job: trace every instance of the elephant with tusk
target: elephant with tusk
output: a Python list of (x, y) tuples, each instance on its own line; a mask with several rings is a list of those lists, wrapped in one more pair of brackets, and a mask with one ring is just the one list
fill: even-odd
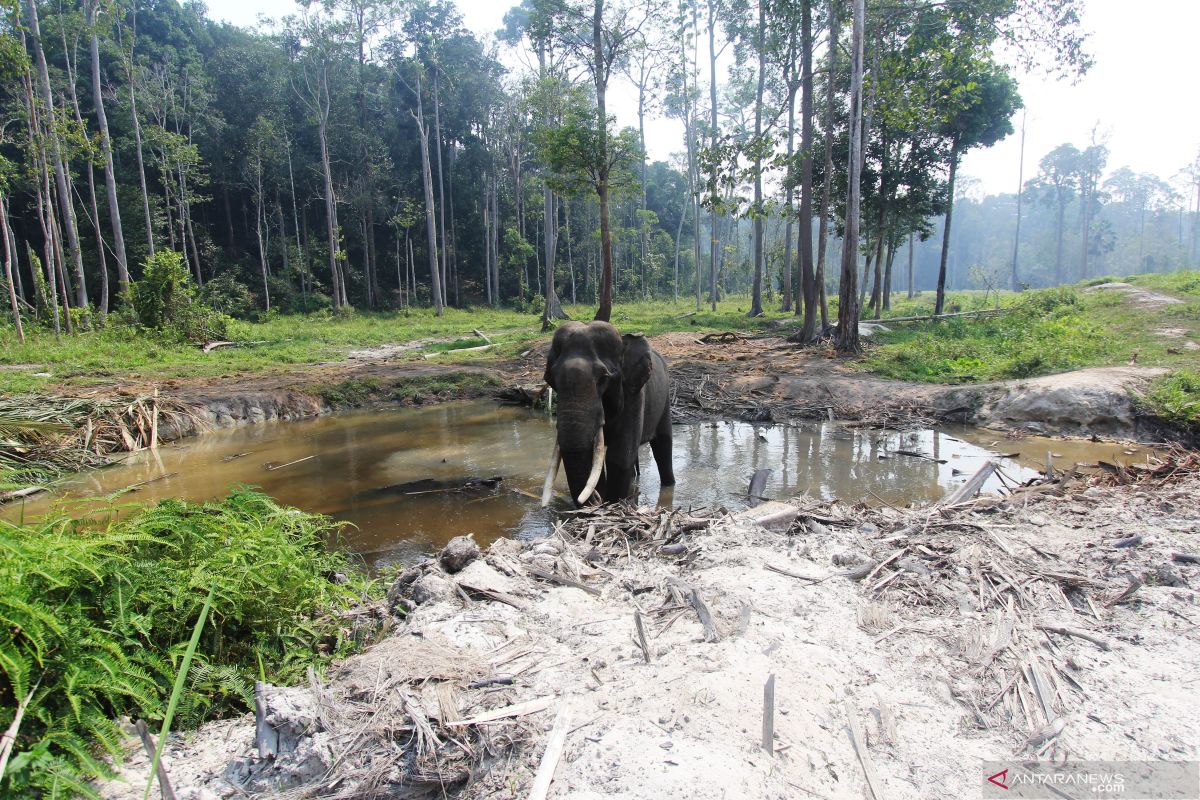
[(542, 505), (548, 505), (552, 495), (552, 487), (560, 467), (565, 469), (571, 494), (576, 505), (582, 505), (596, 492), (604, 502), (624, 499), (631, 493), (641, 444), (650, 443), (663, 486), (674, 486), (669, 398), (669, 379), (666, 362), (640, 333), (621, 336), (610, 323), (595, 321), (586, 324), (568, 321), (556, 330), (547, 359), (544, 379), (557, 395), (557, 435), (543, 490)]

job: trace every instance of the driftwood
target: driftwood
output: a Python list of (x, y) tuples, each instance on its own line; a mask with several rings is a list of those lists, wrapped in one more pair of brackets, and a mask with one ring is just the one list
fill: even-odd
[(552, 695), (540, 698), (486, 711), (468, 718), (447, 722), (447, 726), (461, 727), (537, 713), (549, 707), (555, 699)]
[(998, 309), (986, 309), (971, 311), (948, 313), (937, 315), (921, 315), (905, 317), (883, 318), (873, 321), (879, 323), (888, 324), (904, 322), (933, 321), (950, 318), (1003, 315), (1012, 311), (1009, 307)]
[(1048, 625), (1043, 624), (1036, 626), (1041, 630), (1052, 633), (1068, 636), (1085, 640), (1097, 645), (1101, 650), (1108, 651), (1112, 649), (1110, 643), (1101, 636), (1078, 629), (1064, 626)]
[(756, 506), (764, 500), (770, 499), (762, 496), (767, 482), (772, 474), (773, 470), (769, 468), (764, 468), (756, 471), (751, 479), (749, 486), (748, 493), (752, 506)]
[(847, 698), (844, 703), (847, 716), (849, 733), (853, 747), (862, 767), (871, 796), (876, 800), (884, 800), (878, 778), (857, 718), (857, 712), (852, 702)]
[(762, 734), (762, 747), (769, 755), (774, 756), (774, 715), (775, 675), (770, 674), (764, 686), (763, 711)]
[[(154, 738), (150, 733), (144, 720), (138, 719), (135, 724), (135, 728), (141, 740), (144, 749), (153, 764), (157, 745)], [(160, 758), (157, 767), (157, 776), (164, 800), (176, 800), (176, 795), (172, 787), (164, 764)]]
[(568, 710), (562, 709), (557, 715), (545, 750), (528, 797), (531, 800), (545, 800), (564, 749), (566, 738), (570, 731), (570, 716)]
[(277, 464), (269, 463), (264, 466), (267, 471), (273, 471), (304, 462), (317, 457), (317, 453), (309, 456), (298, 459), (281, 464)]
[(265, 758), (278, 752), (278, 733), (266, 720), (266, 709), (265, 692), (267, 685), (261, 681), (255, 681), (254, 695), (256, 730), (255, 742), (260, 758)]
[(582, 590), (594, 596), (598, 596), (601, 594), (600, 590), (575, 580), (534, 566), (529, 564), (522, 564), (522, 568), (530, 574), (543, 579), (566, 586)]
[(952, 506), (969, 500), (976, 495), (998, 467), (998, 463), (994, 461), (988, 461), (972, 476), (961, 486), (939, 501), (938, 506)]
[(652, 658), (645, 632), (643, 619), (640, 611), (635, 611), (634, 616), (635, 628), (637, 636), (637, 640), (645, 661), (647, 664), (651, 663)]
[(32, 486), (0, 493), (0, 504), (23, 498), (46, 491), (45, 487), (36, 486)]

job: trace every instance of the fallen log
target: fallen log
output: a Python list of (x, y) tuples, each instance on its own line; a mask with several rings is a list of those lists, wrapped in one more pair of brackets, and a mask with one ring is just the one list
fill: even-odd
[(998, 463), (994, 461), (988, 461), (970, 478), (962, 485), (938, 502), (936, 506), (940, 507), (951, 506), (970, 500), (976, 495), (998, 467)]

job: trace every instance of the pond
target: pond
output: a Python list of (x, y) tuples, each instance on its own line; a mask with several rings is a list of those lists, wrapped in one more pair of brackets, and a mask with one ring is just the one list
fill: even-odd
[[(455, 535), (472, 531), (482, 545), (504, 535), (535, 536), (546, 532), (552, 515), (537, 502), (554, 438), (553, 422), (541, 412), (471, 400), (416, 409), (375, 410), (217, 430), (156, 451), (131, 454), (121, 464), (75, 476), (54, 493), (5, 508), (5, 517), (36, 516), (65, 498), (94, 498), (136, 486), (120, 500), (150, 502), (169, 497), (200, 501), (221, 497), (236, 483), (257, 486), (281, 502), (354, 524), (345, 533), (348, 544), (375, 565), (409, 561), (438, 547)], [(1124, 445), (1031, 438), (1011, 439), (981, 429), (932, 429), (904, 432), (849, 428), (832, 421), (768, 427), (736, 422), (690, 422), (674, 427), (674, 462), (678, 486), (661, 494), (649, 448), (643, 448), (639, 503), (682, 507), (723, 506), (732, 510), (746, 507), (749, 478), (758, 469), (772, 469), (763, 495), (781, 500), (802, 493), (825, 499), (895, 505), (936, 500), (961, 483), (988, 459), (1003, 456), (1002, 468), (1011, 481), (1025, 480), (1052, 450), (1058, 463), (1144, 460), (1149, 450)], [(565, 477), (560, 474), (557, 507), (566, 506)], [(460, 488), (463, 479), (502, 479)], [(984, 490), (1000, 488), (1000, 479), (994, 477)]]

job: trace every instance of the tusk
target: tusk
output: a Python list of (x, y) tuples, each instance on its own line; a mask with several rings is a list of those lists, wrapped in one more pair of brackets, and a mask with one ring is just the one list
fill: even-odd
[(557, 476), (561, 463), (561, 458), (559, 446), (556, 440), (552, 453), (550, 462), (548, 466), (541, 499), (541, 507), (547, 507), (553, 496), (553, 484)]
[(606, 447), (604, 441), (603, 428), (599, 432), (593, 457), (593, 461), (588, 480), (577, 500), (578, 505), (583, 505), (592, 494), (598, 484), (605, 460)]

